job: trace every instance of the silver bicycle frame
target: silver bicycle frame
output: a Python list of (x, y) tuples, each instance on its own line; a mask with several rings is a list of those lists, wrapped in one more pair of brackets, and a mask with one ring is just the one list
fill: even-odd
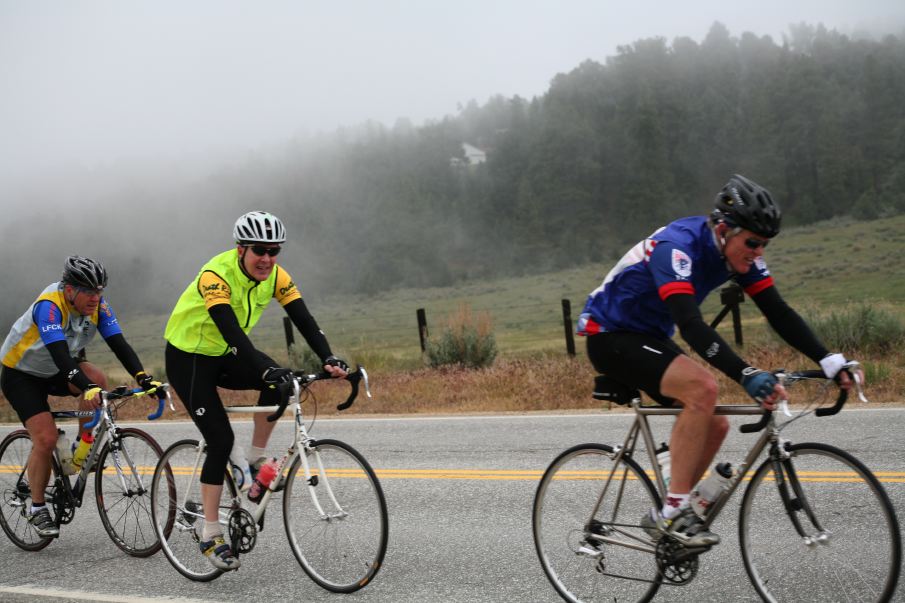
[[(656, 485), (661, 498), (665, 498), (667, 492), (661, 471), (656, 458), (656, 446), (648, 419), (651, 416), (675, 416), (682, 412), (682, 407), (642, 407), (640, 398), (632, 399), (631, 405), (635, 414), (635, 419), (622, 445), (614, 446), (615, 454), (613, 467), (605, 483), (591, 514), (591, 519), (596, 516), (607, 492), (620, 460), (627, 455), (633, 459), (638, 440), (639, 433), (642, 438), (655, 476)], [(728, 486), (708, 508), (704, 520), (705, 527), (709, 527), (763, 451), (773, 442), (778, 440), (779, 432), (772, 418), (731, 479)], [(713, 414), (721, 416), (738, 416), (763, 415), (764, 411), (759, 405), (717, 405)], [(632, 547), (647, 551), (649, 547)], [(620, 540), (619, 544), (630, 546)], [(607, 540), (604, 536), (596, 540)]]

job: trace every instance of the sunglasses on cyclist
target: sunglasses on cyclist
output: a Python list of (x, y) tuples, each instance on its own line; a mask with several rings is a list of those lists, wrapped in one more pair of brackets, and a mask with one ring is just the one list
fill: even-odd
[(760, 239), (756, 238), (747, 238), (744, 242), (746, 246), (750, 249), (755, 250), (759, 248), (766, 248), (769, 243), (769, 240)]
[(268, 255), (274, 257), (278, 255), (281, 251), (281, 247), (267, 247), (260, 245), (246, 245), (245, 247), (252, 250), (256, 255), (261, 256)]

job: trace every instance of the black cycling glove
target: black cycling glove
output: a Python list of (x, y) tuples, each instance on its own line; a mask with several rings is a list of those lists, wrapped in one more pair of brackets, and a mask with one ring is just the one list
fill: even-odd
[(269, 367), (263, 372), (262, 379), (265, 384), (272, 388), (273, 388), (281, 384), (288, 383), (291, 381), (293, 375), (290, 369), (279, 367)]
[(344, 360), (333, 355), (329, 355), (324, 361), (324, 366), (330, 366), (339, 368), (346, 372), (349, 372), (349, 365)]
[(141, 371), (135, 375), (136, 382), (144, 391), (148, 391), (156, 388), (160, 386), (161, 382), (153, 378), (153, 376)]

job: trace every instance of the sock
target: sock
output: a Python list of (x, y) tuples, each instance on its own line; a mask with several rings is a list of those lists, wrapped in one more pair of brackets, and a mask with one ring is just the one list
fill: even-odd
[(211, 522), (204, 519), (204, 523), (201, 537), (202, 541), (208, 541), (212, 540), (216, 536), (222, 534), (222, 529), (219, 522), (215, 521)]
[(253, 446), (249, 448), (248, 458), (250, 465), (256, 461), (260, 458), (266, 456), (266, 452), (265, 448)]
[(31, 506), (30, 514), (33, 514), (42, 509), (45, 508), (46, 504), (44, 503), (37, 504), (33, 502)]
[(689, 505), (690, 493), (679, 494), (671, 492), (667, 493), (666, 501), (661, 510), (661, 516), (666, 519), (670, 519), (676, 516), (683, 509)]

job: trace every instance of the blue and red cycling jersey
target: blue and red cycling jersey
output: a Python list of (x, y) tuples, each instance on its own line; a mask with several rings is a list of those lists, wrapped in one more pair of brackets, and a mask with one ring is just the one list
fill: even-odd
[(623, 331), (643, 333), (666, 338), (671, 337), (675, 330), (674, 321), (664, 301), (672, 294), (692, 294), (699, 305), (709, 293), (730, 279), (734, 280), (751, 296), (774, 284), (763, 258), (759, 256), (746, 274), (736, 274), (730, 271), (718, 248), (706, 216), (696, 216), (678, 220), (658, 230), (629, 250), (606, 277), (601, 285), (590, 294), (577, 325), (578, 335), (592, 335), (603, 331), (616, 332)]

